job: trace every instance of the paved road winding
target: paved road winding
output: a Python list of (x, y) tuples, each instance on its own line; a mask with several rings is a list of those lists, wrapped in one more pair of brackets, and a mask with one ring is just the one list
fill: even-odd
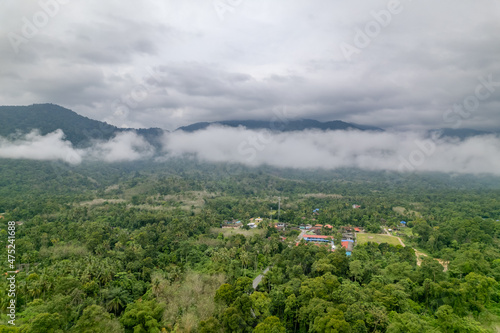
[[(268, 272), (271, 266), (268, 266), (263, 272), (263, 273), (257, 276), (253, 281), (253, 288), (256, 289), (259, 284), (262, 280), (263, 276)], [(301, 232), (298, 237), (296, 242), (300, 242), (300, 241), (303, 237), (306, 234), (307, 230), (301, 230)]]
[(263, 276), (269, 271), (270, 267), (269, 265), (263, 272), (263, 273), (257, 276), (253, 281), (253, 289), (256, 289), (259, 284), (262, 280)]

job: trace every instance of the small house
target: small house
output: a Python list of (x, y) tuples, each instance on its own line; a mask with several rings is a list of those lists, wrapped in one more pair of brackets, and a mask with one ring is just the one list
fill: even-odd
[(342, 248), (343, 246), (346, 250), (346, 255), (349, 256), (351, 255), (354, 245), (354, 241), (352, 240), (346, 239), (342, 239), (341, 242)]

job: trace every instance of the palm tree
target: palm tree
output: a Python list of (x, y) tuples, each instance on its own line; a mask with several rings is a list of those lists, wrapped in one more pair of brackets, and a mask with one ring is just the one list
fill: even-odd
[(246, 268), (247, 268), (249, 263), (251, 262), (251, 258), (248, 252), (246, 251), (242, 251), (240, 254), (240, 259), (242, 263), (243, 268), (244, 268), (246, 274)]
[(111, 311), (117, 316), (125, 307), (129, 300), (129, 292), (118, 287), (114, 287), (114, 288), (103, 291), (103, 293), (108, 301), (106, 303), (106, 310)]

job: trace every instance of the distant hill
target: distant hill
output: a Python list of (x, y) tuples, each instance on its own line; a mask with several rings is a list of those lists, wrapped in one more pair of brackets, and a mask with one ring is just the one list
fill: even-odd
[[(142, 136), (155, 147), (160, 148), (159, 138), (167, 131), (157, 128), (140, 129), (124, 128), (119, 128), (101, 121), (94, 120), (80, 115), (73, 111), (54, 104), (36, 104), (28, 106), (0, 106), (0, 136), (8, 137), (17, 133), (23, 134), (28, 133), (34, 129), (38, 129), (43, 136), (58, 129), (63, 129), (67, 139), (76, 147), (82, 148), (90, 145), (92, 140), (109, 140), (117, 134), (122, 132), (133, 131)], [(385, 131), (379, 127), (361, 125), (337, 120), (325, 122), (309, 119), (297, 119), (293, 120), (272, 122), (267, 120), (233, 120), (210, 122), (201, 122), (178, 128), (177, 131), (193, 132), (204, 129), (211, 125), (218, 125), (232, 127), (242, 126), (248, 129), (267, 129), (280, 132), (301, 131), (309, 129), (328, 130), (347, 130), (351, 129), (363, 131)], [(490, 132), (464, 128), (462, 129), (441, 128), (427, 131), (429, 136), (448, 137), (454, 137), (462, 140), (467, 138), (481, 135), (494, 134), (499, 135), (500, 131)]]
[(498, 135), (500, 133), (498, 132), (484, 131), (466, 128), (452, 129), (454, 128), (443, 128), (439, 129), (434, 129), (429, 131), (429, 135), (436, 135), (440, 138), (447, 137), (451, 137), (458, 138), (461, 140), (472, 137), (477, 136), (494, 134)]
[(157, 139), (163, 134), (163, 130), (158, 128), (142, 129), (137, 130), (133, 129), (119, 128), (109, 124), (82, 116), (70, 110), (54, 104), (36, 104), (28, 106), (0, 106), (0, 136), (6, 137), (18, 133), (28, 133), (34, 129), (38, 129), (43, 136), (58, 129), (63, 129), (67, 139), (76, 147), (85, 147), (90, 145), (91, 140), (108, 140), (120, 132), (133, 131), (142, 136), (149, 142), (156, 146), (158, 143)]
[(211, 125), (218, 125), (232, 127), (242, 126), (248, 129), (268, 129), (274, 131), (286, 132), (293, 131), (300, 131), (308, 129), (331, 130), (344, 130), (353, 129), (358, 130), (383, 131), (383, 129), (372, 126), (367, 126), (344, 122), (339, 120), (324, 122), (308, 119), (298, 119), (300, 120), (275, 121), (277, 122), (260, 120), (235, 120), (211, 122), (201, 122), (178, 128), (177, 130), (181, 130), (187, 132), (193, 132), (204, 129)]

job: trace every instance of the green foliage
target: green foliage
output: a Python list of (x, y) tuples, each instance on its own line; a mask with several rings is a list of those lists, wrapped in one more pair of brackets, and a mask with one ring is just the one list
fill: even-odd
[[(0, 210), (5, 212), (5, 220), (23, 220), (16, 227), (16, 249), (19, 262), (25, 265), (17, 275), (18, 288), (17, 311), (19, 331), (26, 332), (190, 332), (329, 332), (481, 332), (498, 320), (499, 310), (500, 252), (498, 239), (500, 208), (500, 193), (495, 179), (460, 176), (450, 179), (437, 175), (412, 175), (403, 179), (390, 175), (349, 170), (308, 173), (304, 171), (242, 168), (237, 174), (229, 174), (221, 165), (199, 165), (191, 161), (173, 159), (160, 167), (135, 164), (69, 166), (59, 163), (0, 160)], [(370, 242), (356, 245), (350, 258), (340, 246), (332, 253), (329, 248), (300, 243), (296, 245), (298, 226), (302, 224), (332, 224), (333, 230), (322, 229), (321, 233), (333, 235), (337, 246), (341, 237), (340, 226), (360, 226), (368, 230), (392, 227), (407, 246)], [(235, 218), (247, 223), (251, 217), (266, 217), (277, 210), (277, 196), (281, 196), (282, 221), (289, 222), (286, 231), (277, 231), (267, 219), (258, 229), (244, 230), (221, 229), (221, 222)], [(0, 280), (0, 307), (6, 308), (6, 280)], [(409, 227), (398, 228), (402, 216), (392, 207), (406, 207), (405, 219)], [(255, 291), (252, 282), (265, 268), (270, 268)], [(1, 223), (0, 247), (6, 248), (6, 227)], [(413, 246), (429, 255), (417, 260)], [(351, 204), (360, 204), (361, 208), (353, 209)], [(320, 207), (319, 216), (311, 212)], [(4, 250), (2, 262), (7, 262)]]
[(163, 312), (165, 309), (164, 305), (159, 304), (154, 300), (149, 301), (137, 301), (128, 305), (120, 321), (124, 325), (126, 332), (143, 333), (157, 333), (161, 327), (160, 323)]
[(199, 325), (199, 332), (202, 333), (217, 333), (221, 332), (222, 327), (217, 319), (213, 317), (211, 317), (204, 321), (201, 321)]
[(247, 331), (248, 327), (247, 323), (246, 323), (238, 309), (234, 307), (230, 307), (226, 309), (222, 315), (222, 324), (225, 331), (234, 332), (243, 332)]
[(266, 318), (263, 322), (257, 325), (253, 331), (255, 333), (285, 333), (286, 331), (285, 327), (282, 325), (279, 318), (274, 316), (271, 316)]
[(215, 301), (225, 303), (223, 304), (229, 305), (234, 301), (235, 297), (235, 292), (236, 294), (234, 287), (231, 285), (226, 283), (220, 286), (215, 295)]
[(29, 326), (29, 332), (38, 333), (57, 333), (62, 331), (63, 318), (57, 313), (40, 313), (34, 318)]
[(96, 305), (91, 305), (84, 310), (82, 316), (78, 320), (75, 325), (72, 329), (73, 332), (90, 333), (117, 333), (124, 332), (124, 330), (121, 326), (118, 320), (112, 317), (103, 307)]
[(390, 316), (390, 323), (387, 329), (387, 333), (419, 333), (426, 332), (433, 333), (437, 333), (440, 331), (437, 329), (432, 327), (428, 322), (421, 318), (419, 316), (409, 312), (401, 313), (391, 312)]

